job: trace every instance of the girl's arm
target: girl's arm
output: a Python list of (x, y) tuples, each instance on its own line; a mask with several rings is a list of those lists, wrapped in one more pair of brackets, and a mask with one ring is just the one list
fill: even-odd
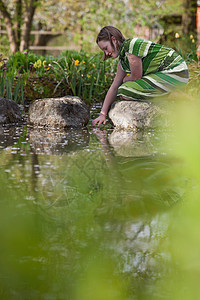
[(128, 59), (130, 67), (131, 73), (130, 75), (124, 77), (123, 82), (129, 81), (133, 81), (138, 80), (142, 78), (143, 70), (142, 64), (142, 60), (137, 56), (127, 52), (126, 55)]
[(105, 126), (106, 122), (106, 117), (108, 110), (110, 106), (114, 101), (117, 95), (117, 93), (119, 86), (123, 83), (123, 79), (126, 75), (125, 71), (122, 70), (120, 63), (118, 63), (117, 72), (115, 78), (106, 95), (99, 117), (92, 121), (92, 126), (94, 126), (97, 124), (98, 124), (98, 128), (102, 122)]

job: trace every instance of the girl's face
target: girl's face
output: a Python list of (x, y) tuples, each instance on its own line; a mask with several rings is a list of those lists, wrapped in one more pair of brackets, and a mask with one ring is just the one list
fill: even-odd
[(117, 41), (116, 41), (115, 37), (112, 37), (112, 40), (114, 47), (113, 49), (110, 41), (102, 40), (98, 42), (98, 45), (101, 50), (104, 51), (105, 55), (111, 57), (116, 58), (118, 55), (117, 45)]

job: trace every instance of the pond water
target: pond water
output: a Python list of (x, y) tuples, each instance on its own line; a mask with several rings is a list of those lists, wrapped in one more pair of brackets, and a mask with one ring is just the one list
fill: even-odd
[[(180, 172), (181, 163), (164, 147), (166, 135), (160, 129), (135, 133), (115, 130), (107, 127), (103, 130), (93, 130), (89, 123), (88, 128), (79, 130), (72, 129), (64, 132), (30, 128), (25, 125), (20, 127), (0, 127), (0, 166), (1, 170), (0, 193), (1, 244), (0, 249), (0, 289), (1, 299), (125, 299), (172, 299), (168, 289), (163, 288), (163, 282), (170, 277), (173, 270), (170, 253), (165, 246), (168, 242), (167, 234), (174, 208), (179, 203), (184, 192), (185, 181)], [(92, 117), (94, 117), (99, 108), (99, 106), (92, 107)]]

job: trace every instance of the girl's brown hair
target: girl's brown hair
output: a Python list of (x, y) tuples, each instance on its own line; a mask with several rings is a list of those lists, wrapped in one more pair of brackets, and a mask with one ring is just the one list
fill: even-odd
[[(116, 28), (112, 26), (104, 26), (100, 31), (97, 37), (96, 42), (97, 43), (103, 40), (105, 41), (109, 41), (110, 42), (113, 49), (114, 49), (114, 45), (112, 39), (112, 37), (116, 37), (115, 38), (117, 42), (117, 49), (118, 51), (121, 45), (124, 41), (125, 39), (121, 32)], [(108, 56), (107, 56), (104, 52), (103, 59), (104, 61), (110, 57)]]

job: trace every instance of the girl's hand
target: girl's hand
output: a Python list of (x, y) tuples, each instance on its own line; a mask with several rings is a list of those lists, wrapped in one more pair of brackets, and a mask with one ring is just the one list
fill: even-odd
[(101, 142), (105, 143), (107, 141), (106, 136), (106, 130), (105, 129), (101, 130), (99, 129), (101, 128), (93, 128), (92, 132), (96, 134), (99, 138)]
[(103, 123), (104, 126), (106, 123), (106, 116), (105, 116), (102, 114), (100, 114), (98, 118), (94, 119), (92, 122), (92, 124), (93, 128), (96, 124), (97, 126), (98, 127)]

